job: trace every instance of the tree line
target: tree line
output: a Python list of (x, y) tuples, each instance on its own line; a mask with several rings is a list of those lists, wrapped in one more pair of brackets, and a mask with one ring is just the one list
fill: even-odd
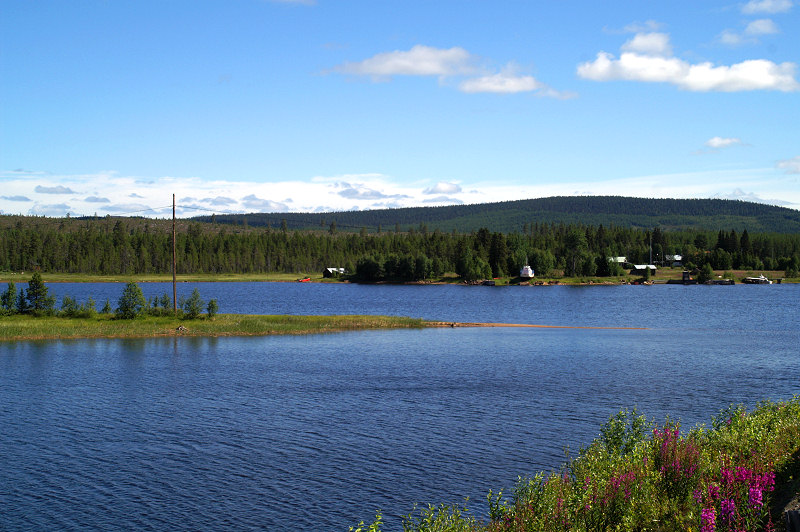
[[(800, 234), (756, 233), (732, 230), (710, 231), (645, 229), (615, 226), (526, 222), (518, 232), (502, 233), (483, 228), (468, 233), (431, 231), (423, 224), (406, 230), (348, 233), (328, 230), (304, 231), (268, 228), (233, 230), (228, 226), (192, 222), (177, 234), (176, 250), (178, 274), (267, 273), (298, 273), (319, 272), (328, 267), (341, 267), (365, 280), (414, 280), (435, 278), (452, 271), (467, 280), (514, 275), (527, 263), (542, 277), (557, 271), (568, 276), (605, 276), (621, 274), (620, 266), (607, 258), (625, 256), (630, 263), (670, 265), (673, 255), (682, 255), (684, 264), (699, 268), (708, 263), (715, 269), (778, 270), (795, 271), (800, 270)], [(172, 272), (172, 234), (164, 225), (127, 219), (97, 220), (74, 220), (68, 224), (38, 224), (19, 222), (0, 227), (0, 271), (33, 271), (94, 274), (144, 274)]]
[[(19, 289), (13, 281), (8, 283), (6, 290), (0, 293), (0, 316), (29, 315), (36, 317), (47, 316), (56, 316), (68, 318), (91, 318), (97, 316), (96, 301), (91, 297), (81, 304), (69, 295), (63, 296), (60, 309), (56, 309), (56, 298), (51, 295), (39, 272), (34, 272), (26, 287)], [(116, 319), (132, 319), (142, 316), (161, 316), (176, 315), (176, 310), (168, 294), (147, 300), (136, 282), (128, 282), (117, 302), (117, 307), (113, 309), (108, 298), (99, 313), (108, 315), (113, 313)], [(216, 299), (212, 299), (206, 304), (202, 299), (196, 287), (189, 298), (181, 298), (177, 306), (177, 316), (186, 319), (197, 319), (205, 308), (210, 319), (217, 314), (219, 308)]]

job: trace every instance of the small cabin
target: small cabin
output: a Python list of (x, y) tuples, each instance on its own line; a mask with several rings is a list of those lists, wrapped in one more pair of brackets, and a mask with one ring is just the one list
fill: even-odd
[(323, 278), (328, 278), (339, 277), (345, 274), (346, 272), (344, 268), (330, 267), (324, 269), (323, 274)]
[(682, 266), (682, 255), (675, 254), (677, 255), (665, 255), (665, 265), (669, 265), (673, 267), (678, 267)]
[(519, 274), (520, 278), (533, 278), (534, 276), (534, 270), (528, 265), (524, 265), (521, 269)]
[(641, 264), (638, 265), (634, 264), (630, 272), (633, 275), (644, 275), (645, 271), (649, 270), (651, 275), (655, 274), (657, 270), (656, 266), (651, 264), (647, 265)]

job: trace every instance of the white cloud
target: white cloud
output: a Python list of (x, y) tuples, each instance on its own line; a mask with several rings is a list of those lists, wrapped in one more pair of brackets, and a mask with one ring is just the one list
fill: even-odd
[(252, 194), (242, 198), (242, 205), (247, 209), (260, 212), (288, 212), (288, 207), (284, 204), (265, 199), (258, 198), (256, 195)]
[(344, 182), (339, 184), (342, 189), (338, 193), (339, 196), (350, 199), (366, 200), (370, 200), (392, 198), (408, 198), (409, 196), (398, 194), (386, 194), (377, 190), (369, 188), (361, 184), (352, 184)]
[(465, 49), (458, 47), (443, 49), (421, 45), (416, 45), (408, 51), (397, 51), (380, 53), (368, 59), (358, 62), (347, 62), (334, 68), (336, 72), (358, 75), (367, 75), (377, 79), (384, 79), (397, 75), (420, 76), (449, 76), (475, 73), (474, 59)]
[(742, 13), (749, 15), (765, 13), (772, 14), (788, 12), (792, 7), (793, 3), (791, 0), (751, 0), (742, 7)]
[(669, 35), (664, 33), (650, 32), (652, 33), (638, 33), (631, 39), (622, 45), (621, 49), (625, 52), (639, 53), (649, 55), (654, 55), (669, 56), (673, 54), (669, 40)]
[(755, 36), (775, 34), (779, 33), (779, 30), (776, 24), (770, 19), (760, 19), (752, 21), (748, 24), (745, 30), (745, 34)]
[(444, 182), (439, 182), (432, 187), (427, 188), (423, 190), (423, 194), (429, 195), (436, 194), (451, 194), (458, 193), (462, 192), (462, 188), (458, 184), (454, 183)]
[(111, 201), (107, 198), (103, 197), (91, 196), (88, 197), (84, 199), (85, 202), (94, 203), (108, 203)]
[[(670, 83), (684, 90), (704, 92), (732, 92), (756, 90), (775, 90), (787, 92), (800, 90), (800, 84), (795, 78), (796, 64), (787, 62), (778, 64), (763, 59), (749, 60), (727, 66), (716, 66), (709, 62), (693, 64), (675, 57), (666, 57), (658, 54), (630, 51), (621, 53), (618, 59), (608, 52), (598, 52), (596, 60), (580, 64), (577, 68), (578, 75), (582, 78), (597, 81), (625, 80), (632, 81)], [(653, 49), (658, 49), (656, 45), (660, 41), (653, 39), (651, 43)], [(660, 44), (662, 50), (667, 49), (668, 42)]]
[(56, 186), (45, 186), (39, 185), (35, 187), (34, 191), (38, 193), (47, 194), (74, 194), (75, 192), (69, 188), (60, 185)]
[(62, 217), (71, 212), (70, 206), (66, 204), (40, 204), (36, 203), (28, 212), (28, 214), (36, 216), (41, 216)]
[(519, 76), (504, 72), (499, 73), (466, 80), (459, 84), (459, 90), (468, 93), (514, 93), (536, 91), (544, 86), (532, 76)]
[(738, 138), (726, 138), (715, 136), (705, 142), (705, 146), (715, 149), (719, 149), (742, 144), (742, 141)]
[(202, 202), (212, 204), (210, 205), (223, 206), (232, 205), (237, 203), (236, 200), (226, 197), (218, 196), (213, 198), (206, 198), (199, 200)]
[(654, 20), (648, 20), (642, 23), (636, 22), (628, 25), (623, 28), (623, 33), (642, 33), (655, 32), (659, 30), (664, 25)]
[(478, 68), (479, 58), (460, 47), (442, 49), (421, 45), (417, 45), (406, 51), (384, 52), (359, 62), (347, 62), (334, 68), (333, 72), (371, 77), (375, 81), (384, 81), (396, 76), (437, 76), (442, 80), (455, 77), (476, 76), (470, 79), (465, 79), (458, 83), (458, 90), (467, 93), (484, 93), (507, 94), (538, 91), (538, 95), (548, 97), (564, 99), (574, 97), (574, 94), (555, 90), (542, 83), (530, 75), (517, 74), (518, 67), (512, 62), (497, 73)]
[(791, 159), (783, 160), (778, 162), (776, 166), (780, 169), (784, 169), (786, 174), (800, 174), (800, 156), (797, 156)]
[[(668, 175), (645, 176), (601, 181), (576, 179), (568, 180), (531, 181), (503, 180), (501, 168), (483, 181), (455, 182), (451, 179), (432, 182), (428, 188), (404, 178), (375, 173), (323, 176), (300, 180), (265, 182), (225, 180), (206, 180), (195, 177), (164, 177), (147, 179), (152, 185), (143, 186), (141, 176), (123, 176), (112, 173), (73, 175), (43, 175), (36, 178), (0, 171), (4, 197), (0, 195), (0, 210), (9, 214), (36, 214), (50, 216), (79, 215), (134, 214), (149, 217), (168, 218), (172, 216), (172, 196), (201, 198), (195, 202), (178, 204), (177, 215), (184, 217), (210, 213), (207, 208), (200, 211), (189, 207), (210, 207), (217, 213), (278, 212), (326, 212), (383, 207), (409, 207), (441, 204), (498, 202), (514, 199), (572, 195), (577, 191), (587, 194), (618, 195), (621, 189), (631, 196), (645, 197), (706, 198), (729, 193), (738, 188), (763, 198), (779, 198), (796, 206), (800, 205), (800, 189), (797, 182), (800, 171), (800, 157), (778, 162), (768, 168), (724, 169), (715, 171)], [(34, 186), (60, 183), (73, 189), (90, 190), (97, 196), (108, 198), (111, 203), (86, 203), (81, 201), (76, 204), (14, 201), (17, 196), (31, 197)], [(228, 198), (234, 202), (212, 207), (204, 198)], [(355, 191), (344, 196), (338, 193), (347, 189)], [(774, 200), (764, 199), (768, 203), (777, 204)], [(141, 198), (132, 200), (131, 193)], [(265, 198), (288, 198), (280, 200)]]
[(755, 39), (745, 39), (742, 35), (731, 30), (724, 30), (718, 38), (719, 42), (725, 45), (730, 46), (738, 46), (746, 42), (755, 42)]
[(0, 199), (7, 200), (7, 201), (24, 202), (28, 202), (32, 201), (31, 199), (25, 196), (19, 195), (15, 195), (17, 196), (0, 196)]

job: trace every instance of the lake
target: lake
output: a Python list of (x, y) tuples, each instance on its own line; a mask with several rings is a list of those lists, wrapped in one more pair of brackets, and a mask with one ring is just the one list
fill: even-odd
[[(599, 329), (444, 329), (372, 331), (296, 337), (52, 341), (0, 343), (0, 506), (7, 529), (297, 529), (344, 530), (382, 508), (389, 530), (397, 530), (415, 503), (466, 503), (480, 515), (485, 514), (487, 490), (511, 489), (518, 477), (558, 468), (566, 453), (590, 442), (609, 415), (634, 406), (653, 419), (680, 418), (685, 428), (704, 421), (732, 402), (752, 405), (762, 399), (783, 399), (800, 392), (800, 285), (521, 287), (413, 286), (279, 283), (180, 283), (179, 294), (186, 296), (197, 286), (203, 299), (218, 298), (220, 312), (283, 314), (391, 314), (450, 321), (506, 322), (572, 326), (643, 327), (647, 330)], [(54, 294), (116, 303), (123, 284), (48, 284)], [(147, 298), (173, 292), (170, 283), (141, 284)]]

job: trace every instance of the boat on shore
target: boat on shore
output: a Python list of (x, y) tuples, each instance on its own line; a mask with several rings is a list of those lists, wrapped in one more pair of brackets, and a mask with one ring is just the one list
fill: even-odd
[(742, 283), (747, 284), (771, 284), (774, 282), (767, 278), (762, 274), (757, 277), (746, 277), (742, 279)]

